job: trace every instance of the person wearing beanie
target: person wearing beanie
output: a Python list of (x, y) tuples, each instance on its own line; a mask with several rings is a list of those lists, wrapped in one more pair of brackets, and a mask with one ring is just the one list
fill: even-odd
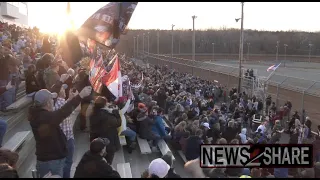
[(162, 158), (170, 167), (170, 168), (166, 177), (167, 178), (181, 178), (181, 176), (177, 174), (176, 173), (173, 167), (172, 168), (173, 164), (173, 156), (171, 152), (168, 152), (168, 153), (162, 156)]
[(106, 153), (106, 149), (110, 142), (107, 138), (97, 138), (93, 140), (92, 140), (90, 144), (90, 150), (88, 151), (84, 154), (76, 168), (74, 178), (121, 178), (118, 172), (114, 170), (113, 169), (107, 162), (104, 157)]

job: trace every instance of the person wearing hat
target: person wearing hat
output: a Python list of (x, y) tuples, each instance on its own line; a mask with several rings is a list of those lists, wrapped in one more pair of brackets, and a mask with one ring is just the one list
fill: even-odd
[(106, 153), (106, 150), (110, 143), (110, 141), (106, 138), (96, 138), (91, 141), (90, 146), (90, 150), (88, 151), (84, 154), (76, 168), (75, 175), (74, 173), (74, 178), (121, 178), (118, 172), (114, 170), (113, 169), (107, 162), (104, 157)]
[(149, 178), (165, 178), (167, 175), (170, 169), (170, 166), (167, 164), (168, 163), (161, 158), (158, 158), (156, 159), (155, 159), (149, 164), (148, 171)]
[[(68, 154), (66, 158), (63, 174), (63, 178), (70, 178), (70, 174), (71, 168), (73, 161), (73, 155), (75, 147), (73, 129), (72, 123), (69, 116), (60, 124), (60, 126), (65, 135), (67, 139), (67, 144)], [(57, 110), (63, 107), (67, 102), (65, 99), (66, 97), (66, 92), (65, 92), (68, 87), (66, 84), (63, 84), (59, 93), (58, 94), (57, 100), (55, 102), (55, 110)], [(72, 99), (75, 95), (75, 93), (71, 92), (70, 91), (70, 96), (68, 100), (68, 101)]]
[(41, 178), (51, 170), (52, 174), (63, 176), (63, 169), (66, 157), (68, 153), (67, 146), (67, 141), (66, 137), (60, 127), (60, 123), (69, 116), (80, 103), (81, 100), (91, 94), (92, 89), (90, 86), (86, 87), (77, 95), (72, 99), (65, 104), (61, 109), (54, 111), (54, 98), (57, 98), (57, 94), (60, 90), (63, 82), (68, 78), (68, 75), (62, 75), (59, 81), (53, 87), (53, 93), (46, 89), (42, 89), (35, 93), (33, 105), (29, 109), (29, 113), (28, 117), (36, 143), (36, 149), (37, 163), (36, 168), (40, 175)]

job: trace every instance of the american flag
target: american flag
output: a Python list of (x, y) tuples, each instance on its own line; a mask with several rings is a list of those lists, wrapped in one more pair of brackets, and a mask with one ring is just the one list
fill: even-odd
[(95, 59), (91, 59), (90, 64), (90, 69), (89, 78), (91, 85), (93, 88), (95, 92), (100, 93), (102, 89), (103, 85), (101, 82), (101, 78), (106, 74), (106, 72), (103, 66), (103, 60), (101, 55), (97, 63)]

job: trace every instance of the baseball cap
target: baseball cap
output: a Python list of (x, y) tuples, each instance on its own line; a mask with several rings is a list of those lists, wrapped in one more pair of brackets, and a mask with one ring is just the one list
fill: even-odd
[(209, 129), (210, 129), (210, 127), (209, 123), (205, 122), (204, 124), (203, 122), (203, 126)]
[(91, 141), (90, 146), (90, 152), (95, 154), (100, 153), (103, 149), (104, 148), (109, 145), (110, 141), (106, 138), (95, 138), (95, 139)]
[(35, 93), (34, 100), (35, 104), (38, 105), (43, 105), (50, 99), (57, 98), (57, 93), (52, 93), (48, 90), (46, 89), (43, 89), (39, 90), (39, 91)]
[(160, 178), (164, 178), (167, 174), (170, 169), (170, 167), (163, 159), (159, 158), (155, 159), (150, 163), (150, 164), (148, 168), (149, 175), (153, 174), (159, 177)]

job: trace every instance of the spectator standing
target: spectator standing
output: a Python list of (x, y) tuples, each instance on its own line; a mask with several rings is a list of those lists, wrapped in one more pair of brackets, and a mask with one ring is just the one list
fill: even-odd
[(90, 94), (92, 89), (91, 87), (86, 87), (76, 96), (71, 100), (66, 103), (60, 110), (54, 111), (54, 104), (53, 99), (57, 97), (56, 93), (60, 91), (62, 84), (68, 77), (68, 75), (62, 75), (59, 81), (54, 85), (52, 89), (52, 93), (46, 89), (42, 89), (36, 93), (34, 99), (34, 103), (29, 109), (29, 117), (28, 117), (34, 136), (36, 143), (36, 151), (37, 163), (36, 168), (40, 175), (42, 177), (51, 171), (52, 174), (56, 175), (63, 176), (63, 170), (65, 163), (65, 159), (68, 154), (67, 145), (67, 141), (66, 137), (61, 129), (60, 124), (65, 119), (70, 115), (75, 108), (79, 105), (81, 100)]
[[(73, 126), (70, 117), (67, 117), (60, 125), (61, 128), (67, 139), (67, 147), (68, 153), (66, 157), (65, 163), (63, 171), (63, 178), (70, 178), (71, 167), (73, 162), (73, 156), (75, 148), (75, 144), (73, 130)], [(66, 94), (65, 89), (67, 88), (65, 84), (64, 84), (61, 89), (58, 95), (58, 97), (55, 103), (55, 110), (61, 109), (67, 102), (65, 99), (66, 98)], [(68, 101), (69, 101), (74, 97), (74, 93), (71, 92)]]
[(119, 150), (121, 145), (120, 144), (117, 128), (121, 126), (121, 120), (119, 115), (119, 111), (110, 107), (106, 107), (107, 105), (107, 100), (105, 97), (99, 96), (95, 99), (93, 110), (93, 111), (90, 117), (90, 140), (92, 140), (99, 137), (103, 138), (107, 138), (110, 142), (106, 150), (107, 152), (105, 158), (109, 164), (112, 164), (115, 152)]

